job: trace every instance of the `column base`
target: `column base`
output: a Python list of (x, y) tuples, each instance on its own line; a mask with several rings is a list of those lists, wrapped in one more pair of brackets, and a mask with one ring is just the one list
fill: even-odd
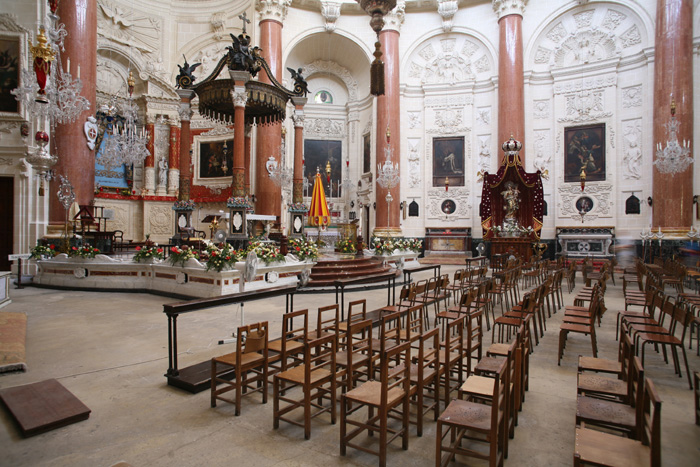
[[(688, 239), (687, 233), (688, 233), (691, 227), (665, 227), (661, 226), (661, 231), (664, 235), (663, 240), (680, 239)], [(656, 228), (652, 228), (651, 233), (658, 233), (659, 227), (657, 226)]]
[(397, 227), (376, 227), (373, 232), (373, 237), (394, 237), (392, 238), (400, 237), (404, 237), (401, 228)]

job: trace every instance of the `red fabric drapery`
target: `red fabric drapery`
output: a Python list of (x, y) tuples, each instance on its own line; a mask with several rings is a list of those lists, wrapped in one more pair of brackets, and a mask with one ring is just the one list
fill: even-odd
[(527, 227), (533, 227), (535, 238), (539, 239), (542, 226), (544, 201), (543, 196), (543, 190), (540, 171), (533, 173), (527, 173), (522, 166), (518, 153), (508, 153), (496, 174), (485, 173), (483, 179), (482, 198), (479, 210), (485, 239), (491, 239), (494, 234), (491, 228), (501, 225), (505, 217), (503, 197), (501, 193), (505, 188), (505, 183), (509, 181), (513, 182), (520, 192), (521, 202), (516, 215), (520, 226)]

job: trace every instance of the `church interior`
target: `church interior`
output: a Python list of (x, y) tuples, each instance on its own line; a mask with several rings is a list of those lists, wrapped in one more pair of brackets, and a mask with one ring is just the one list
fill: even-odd
[(700, 108), (700, 6), (696, 0), (46, 0), (10, 0), (0, 13), (0, 440), (7, 465), (190, 465), (236, 463), (259, 465), (501, 465), (515, 461), (527, 465), (697, 465), (700, 434), (700, 197), (692, 189), (700, 171), (694, 164), (694, 108)]

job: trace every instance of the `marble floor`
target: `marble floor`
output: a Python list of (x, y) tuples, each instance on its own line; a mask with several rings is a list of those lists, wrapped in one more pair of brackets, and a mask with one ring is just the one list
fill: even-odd
[[(350, 449), (345, 457), (339, 456), (339, 427), (331, 425), (329, 415), (314, 419), (310, 440), (304, 441), (302, 429), (283, 423), (278, 430), (273, 430), (271, 390), (267, 405), (261, 405), (259, 394), (244, 398), (241, 417), (234, 416), (234, 407), (223, 403), (211, 409), (208, 391), (193, 395), (167, 386), (164, 374), (167, 369), (167, 320), (162, 305), (180, 300), (155, 295), (52, 290), (32, 287), (11, 290), (12, 303), (2, 310), (27, 313), (27, 373), (0, 376), (0, 389), (55, 377), (93, 410), (88, 420), (23, 440), (6, 411), (0, 409), (0, 466), (110, 466), (122, 461), (134, 466), (247, 465), (251, 466), (376, 465), (376, 457)], [(577, 355), (590, 355), (590, 339), (579, 335), (570, 336), (561, 366), (557, 366), (558, 331), (562, 312), (547, 320), (547, 330), (531, 357), (530, 386), (506, 463), (527, 466), (571, 465), (573, 458)], [(693, 396), (686, 379), (674, 375), (673, 367), (664, 363), (660, 354), (647, 352), (646, 375), (653, 380), (663, 400), (662, 415), (662, 462), (669, 466), (695, 466), (700, 462), (700, 426), (694, 425)], [(178, 321), (180, 367), (233, 351), (236, 344), (218, 345), (218, 341), (230, 336), (242, 319), (238, 307), (222, 307), (181, 316)], [(408, 452), (392, 444), (388, 454), (388, 465), (417, 466), (434, 465), (435, 422), (426, 419), (423, 437), (417, 437), (412, 426)], [(600, 356), (616, 358), (615, 324), (616, 310), (623, 308), (621, 285), (607, 287), (606, 300), (608, 311), (598, 334)], [(285, 297), (245, 305), (245, 322), (269, 320), (272, 336), (279, 336)], [(295, 309), (309, 308), (313, 320), (317, 307), (334, 303), (334, 293), (322, 294), (300, 294), (295, 297)], [(369, 310), (385, 304), (385, 290), (350, 293), (349, 299), (367, 298)], [(700, 359), (693, 350), (688, 352), (691, 371), (700, 371)], [(457, 266), (444, 266), (443, 271), (451, 274)], [(565, 304), (572, 304), (573, 295), (565, 294)], [(427, 277), (428, 273), (418, 273), (417, 278)]]

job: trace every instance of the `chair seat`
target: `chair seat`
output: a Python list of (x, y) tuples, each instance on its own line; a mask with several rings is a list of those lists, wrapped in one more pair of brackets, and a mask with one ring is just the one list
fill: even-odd
[[(411, 383), (416, 384), (419, 382), (418, 377), (419, 369), (419, 365), (415, 364), (410, 364), (410, 379)], [(438, 372), (433, 368), (423, 368), (423, 383), (430, 381)]]
[(578, 385), (579, 392), (598, 392), (620, 397), (627, 397), (628, 391), (627, 382), (621, 380), (608, 377), (600, 376), (596, 374), (579, 374)]
[(487, 351), (487, 355), (507, 356), (509, 351), (513, 347), (509, 344), (503, 343), (494, 343), (490, 345)]
[(483, 397), (492, 397), (493, 395), (496, 380), (493, 378), (475, 375), (472, 375), (467, 378), (460, 388), (460, 391), (471, 394)]
[[(241, 359), (241, 363), (242, 367), (252, 366), (256, 366), (260, 364), (264, 361), (264, 356), (256, 352), (251, 352), (242, 354)], [(227, 364), (232, 366), (236, 366), (236, 351), (219, 357), (214, 357), (213, 360), (218, 363)]]
[(614, 373), (619, 374), (622, 370), (622, 366), (620, 362), (606, 359), (583, 356), (579, 356), (579, 371), (583, 369), (590, 371), (595, 371), (607, 373)]
[(451, 401), (448, 406), (439, 417), (439, 421), (453, 425), (470, 428), (484, 432), (489, 432), (491, 428), (491, 407), (487, 405), (456, 399)]
[(560, 331), (566, 331), (577, 332), (587, 334), (591, 332), (591, 326), (587, 324), (588, 325), (584, 325), (569, 323), (562, 323), (560, 327)]
[[(298, 351), (303, 350), (303, 343), (296, 341), (287, 341), (286, 352), (294, 352)], [(278, 352), (282, 352), (282, 339), (269, 342), (268, 347), (268, 351)]]
[[(349, 400), (378, 407), (381, 403), (381, 383), (377, 381), (368, 381), (344, 394), (344, 397)], [(395, 387), (388, 390), (387, 401), (389, 407), (393, 406), (404, 396), (404, 392), (400, 387)]]
[[(293, 368), (277, 374), (275, 377), (289, 382), (301, 384), (305, 381), (305, 365), (300, 365)], [(331, 372), (324, 368), (317, 368), (311, 372), (311, 379), (310, 384), (314, 384), (331, 376)]]
[[(336, 365), (339, 366), (343, 366), (343, 367), (348, 365), (348, 351), (341, 351), (336, 353)], [(364, 354), (354, 354), (352, 363), (355, 365), (362, 365), (368, 361), (368, 356)]]
[(612, 465), (622, 467), (636, 467), (650, 465), (651, 451), (649, 447), (641, 444), (641, 442), (586, 428), (576, 428), (575, 455), (579, 455), (582, 462), (597, 465)]
[(634, 429), (636, 422), (636, 412), (634, 408), (626, 404), (584, 396), (578, 396), (577, 401), (577, 410), (576, 415), (578, 419), (589, 422), (623, 427), (630, 430)]
[(475, 373), (476, 372), (497, 373), (499, 368), (503, 363), (503, 357), (483, 357), (477, 364), (474, 369)]

